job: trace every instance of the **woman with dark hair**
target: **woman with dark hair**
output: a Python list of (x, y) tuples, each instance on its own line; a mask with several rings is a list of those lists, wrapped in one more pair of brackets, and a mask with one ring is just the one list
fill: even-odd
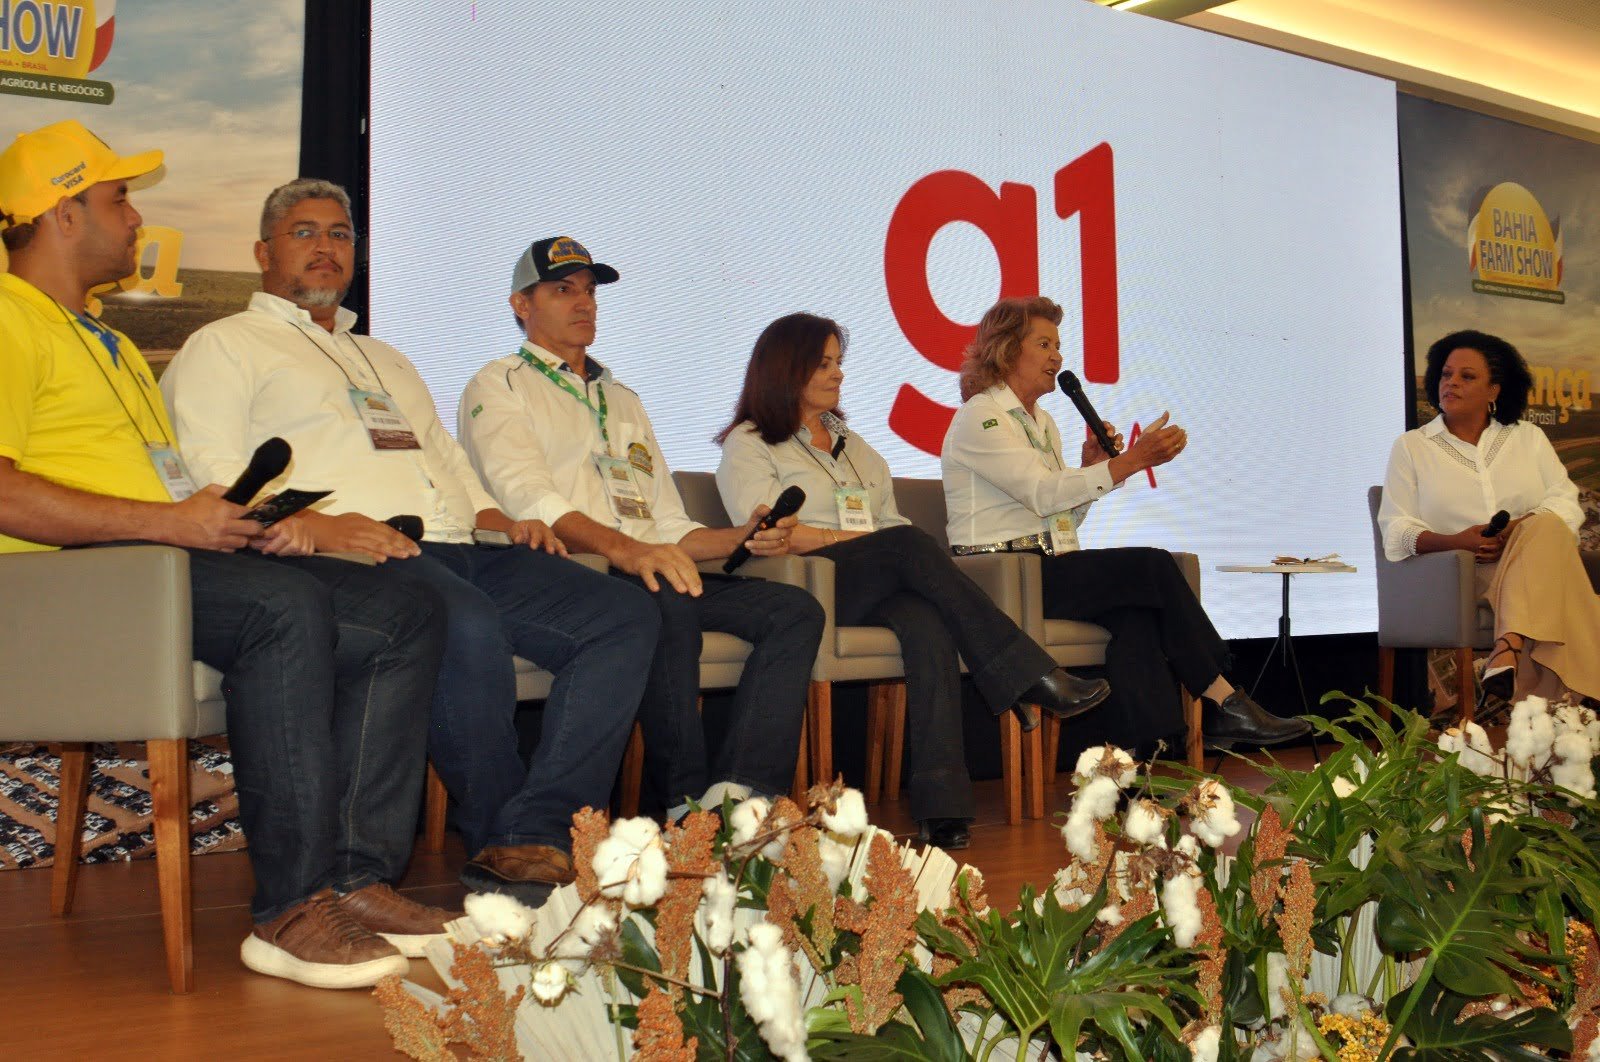
[[(1441, 415), (1401, 436), (1392, 449), (1378, 518), (1386, 557), (1395, 562), (1416, 554), (1460, 549), (1474, 554), (1477, 590), (1492, 606), (1497, 639), (1485, 671), (1484, 689), (1507, 698), (1535, 692), (1554, 697), (1565, 688), (1588, 697), (1600, 697), (1600, 598), (1594, 594), (1577, 549), (1576, 533), (1585, 520), (1576, 489), (1544, 431), (1521, 419), (1533, 380), (1524, 359), (1508, 341), (1481, 332), (1464, 330), (1440, 338), (1428, 351), (1424, 384), (1428, 398)], [(1485, 535), (1489, 520), (1502, 509), (1512, 518), (1501, 534)]]
[(947, 849), (967, 847), (974, 806), (963, 750), (958, 652), (966, 661), (977, 688), (996, 714), (1016, 710), (1027, 730), (1039, 725), (1035, 705), (1062, 719), (1079, 714), (1106, 699), (1107, 683), (1080, 679), (1059, 668), (957, 566), (930, 536), (914, 527), (896, 509), (889, 466), (873, 448), (846, 428), (839, 404), (846, 333), (836, 322), (810, 314), (792, 314), (772, 322), (756, 341), (732, 423), (717, 437), (724, 452), (715, 478), (728, 512), (747, 512), (753, 504), (772, 503), (784, 488), (798, 484), (807, 495), (789, 543), (790, 552), (828, 557), (835, 563), (835, 609), (838, 624), (888, 626), (898, 637), (906, 670), (909, 725), (911, 807), (923, 840)]
[[(1225, 747), (1237, 742), (1274, 745), (1309, 733), (1308, 722), (1280, 718), (1265, 711), (1224, 676), (1231, 656), (1169, 552), (1149, 548), (1080, 549), (1078, 533), (1092, 503), (1136, 473), (1174, 459), (1187, 443), (1186, 434), (1163, 414), (1147, 426), (1134, 445), (1113, 459), (1092, 439), (1083, 444), (1080, 468), (1065, 465), (1059, 430), (1039, 398), (1054, 392), (1061, 365), (1059, 329), (1063, 310), (1047, 297), (1003, 299), (985, 313), (965, 354), (960, 381), (963, 401), (946, 436), (942, 456), (950, 542), (956, 553), (1027, 552), (1041, 555), (1045, 617), (1094, 623), (1110, 631), (1105, 667), (1113, 689), (1121, 742), (1147, 747), (1158, 738), (1175, 737), (1185, 729), (1178, 683), (1202, 701), (1202, 732), (1210, 744)], [(1104, 425), (1120, 450), (1114, 427)]]

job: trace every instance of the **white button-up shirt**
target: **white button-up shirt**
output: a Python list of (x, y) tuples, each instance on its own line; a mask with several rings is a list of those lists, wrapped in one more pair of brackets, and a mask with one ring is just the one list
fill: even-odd
[[(674, 544), (702, 525), (688, 518), (640, 398), (592, 357), (587, 360), (596, 371), (588, 380), (579, 377), (561, 359), (529, 341), (521, 349), (563, 377), (597, 409), (605, 398), (607, 438), (603, 438), (596, 413), (541, 373), (518, 353), (487, 363), (466, 386), (458, 410), (458, 434), (471, 463), (505, 511), (517, 519), (539, 519), (552, 526), (559, 518), (575, 511), (644, 543)], [(617, 517), (595, 457), (599, 453), (626, 460), (651, 513), (651, 519)]]
[[(810, 432), (803, 427), (793, 436), (776, 444), (767, 445), (750, 422), (742, 423), (731, 432), (723, 444), (716, 480), (724, 506), (735, 520), (762, 504), (771, 505), (786, 487), (797, 484), (807, 495), (798, 515), (799, 523), (839, 531), (840, 522), (834, 489), (862, 487), (867, 490), (875, 530), (910, 523), (896, 508), (890, 469), (882, 456), (859, 436), (849, 432), (842, 421), (826, 413), (822, 420), (833, 444), (828, 452), (819, 451), (809, 443)], [(836, 459), (831, 452), (842, 438), (845, 444)]]
[(1043, 532), (1045, 517), (1066, 510), (1074, 510), (1075, 522), (1081, 523), (1090, 504), (1114, 488), (1107, 461), (1079, 469), (1065, 464), (1059, 430), (1049, 412), (1037, 403), (1031, 416), (1008, 386), (1001, 383), (968, 399), (956, 413), (942, 446), (941, 462), (948, 517), (947, 534), (951, 545), (989, 545)]
[(1515, 519), (1536, 510), (1548, 510), (1561, 518), (1576, 534), (1584, 520), (1576, 489), (1543, 429), (1522, 420), (1508, 426), (1492, 420), (1475, 447), (1447, 432), (1442, 415), (1398, 438), (1391, 451), (1378, 520), (1387, 559), (1397, 561), (1413, 555), (1422, 530), (1448, 535), (1490, 520), (1495, 512), (1505, 510)]
[[(280, 297), (257, 292), (246, 311), (207, 325), (192, 334), (161, 377), (161, 386), (186, 461), (197, 483), (232, 483), (248, 464), (257, 445), (276, 435), (290, 443), (294, 458), (285, 473), (264, 488), (271, 492), (289, 487), (335, 492), (314, 508), (327, 514), (358, 513), (380, 520), (405, 513), (421, 516), (428, 541), (469, 542), (478, 512), (495, 506), (459, 446), (439, 421), (428, 389), (409, 361), (389, 344), (350, 332), (357, 316), (341, 307), (332, 333), (313, 322), (308, 312)], [(376, 450), (352, 402), (351, 387), (391, 395), (421, 444), (421, 450)]]

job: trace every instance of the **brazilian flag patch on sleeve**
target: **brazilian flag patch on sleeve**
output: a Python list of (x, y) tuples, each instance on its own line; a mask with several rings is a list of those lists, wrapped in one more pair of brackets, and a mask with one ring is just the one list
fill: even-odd
[(997, 426), (999, 422), (997, 418), (992, 418), (985, 420), (982, 424), (982, 429), (985, 430), (991, 429)]

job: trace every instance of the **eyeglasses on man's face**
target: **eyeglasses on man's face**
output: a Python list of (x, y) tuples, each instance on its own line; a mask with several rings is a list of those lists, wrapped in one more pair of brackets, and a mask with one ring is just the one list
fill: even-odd
[(321, 241), (325, 237), (332, 243), (338, 246), (353, 246), (358, 240), (358, 234), (351, 228), (337, 226), (325, 229), (309, 225), (301, 225), (277, 234), (270, 238), (285, 238), (300, 244), (309, 246)]

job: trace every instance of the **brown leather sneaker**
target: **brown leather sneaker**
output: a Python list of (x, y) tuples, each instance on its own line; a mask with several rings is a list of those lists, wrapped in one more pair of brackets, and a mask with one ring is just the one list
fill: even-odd
[(337, 906), (366, 929), (382, 937), (409, 958), (422, 957), (425, 945), (431, 940), (445, 934), (445, 923), (463, 917), (463, 912), (448, 910), (423, 904), (405, 897), (387, 884), (378, 882), (336, 899)]
[(325, 888), (268, 923), (257, 924), (240, 947), (241, 962), (256, 972), (322, 988), (345, 988), (370, 987), (387, 974), (407, 974), (410, 963), (395, 947), (358, 923), (339, 907), (333, 890)]
[(487, 846), (467, 863), (459, 878), (471, 891), (508, 894), (525, 905), (536, 909), (541, 906), (555, 888), (573, 882), (576, 877), (569, 854), (554, 847), (542, 845)]

